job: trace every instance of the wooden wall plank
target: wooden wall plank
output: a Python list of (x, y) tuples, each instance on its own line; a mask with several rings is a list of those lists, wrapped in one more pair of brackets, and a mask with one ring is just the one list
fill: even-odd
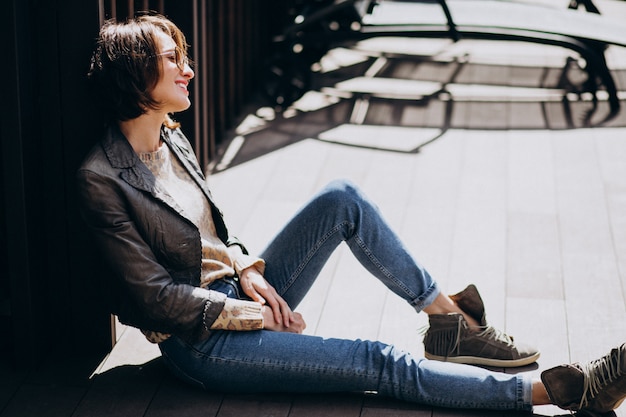
[(17, 82), (5, 83), (0, 87), (0, 92), (5, 101), (14, 105), (3, 106), (0, 122), (3, 127), (0, 131), (1, 182), (0, 189), (3, 194), (1, 227), (3, 241), (1, 248), (6, 251), (2, 257), (4, 274), (1, 280), (4, 293), (0, 298), (5, 306), (4, 318), (2, 322), (9, 337), (3, 343), (4, 350), (21, 362), (34, 355), (34, 345), (31, 333), (32, 329), (33, 307), (30, 295), (31, 281), (29, 259), (32, 249), (28, 239), (25, 173), (23, 143), (12, 138), (31, 137), (29, 130), (32, 101), (21, 100), (22, 96), (29, 97), (27, 80), (17, 76), (30, 65), (29, 50), (33, 47), (27, 40), (29, 11), (26, 4), (16, 1), (6, 3), (6, 12), (2, 14), (0, 28), (3, 39), (7, 39), (7, 52), (11, 65), (7, 65), (3, 71), (4, 76)]

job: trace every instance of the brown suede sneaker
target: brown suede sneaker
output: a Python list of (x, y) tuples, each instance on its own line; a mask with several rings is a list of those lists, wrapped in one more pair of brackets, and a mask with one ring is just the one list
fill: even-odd
[(535, 348), (514, 342), (513, 338), (487, 324), (483, 301), (474, 285), (470, 285), (463, 292), (450, 296), (464, 312), (480, 323), (480, 328), (470, 328), (463, 315), (455, 313), (447, 314), (429, 315), (430, 326), (424, 337), (425, 355), (427, 359), (460, 363), (501, 367), (516, 367), (528, 365), (536, 361), (540, 355), (539, 351)]
[(427, 359), (460, 363), (501, 367), (516, 367), (528, 365), (536, 361), (540, 355), (536, 349), (519, 344), (514, 343), (513, 338), (501, 332), (490, 326), (482, 327), (478, 330), (470, 329), (462, 314), (453, 313), (449, 314), (429, 316), (430, 326), (424, 337), (425, 355)]
[(604, 416), (620, 406), (626, 397), (626, 342), (619, 347), (612, 349), (610, 353), (603, 357), (586, 364), (561, 365), (543, 372), (541, 378), (553, 403), (563, 409), (577, 412), (581, 415), (598, 416)]

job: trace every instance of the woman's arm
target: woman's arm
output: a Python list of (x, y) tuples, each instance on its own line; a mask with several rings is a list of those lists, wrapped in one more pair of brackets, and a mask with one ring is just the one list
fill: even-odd
[(247, 254), (244, 247), (241, 243), (237, 243), (228, 247), (234, 262), (236, 271), (239, 276), (242, 288), (246, 294), (253, 300), (264, 305), (263, 315), (266, 329), (281, 331), (290, 331), (301, 333), (306, 326), (302, 317), (299, 313), (294, 313), (287, 303), (265, 279), (263, 275), (265, 267), (265, 263), (262, 259), (253, 257)]
[(140, 191), (123, 189), (129, 186), (116, 177), (99, 174), (86, 170), (79, 170), (78, 177), (82, 213), (87, 224), (92, 230), (97, 249), (113, 273), (112, 279), (118, 282), (107, 284), (119, 286), (124, 293), (121, 297), (133, 305), (125, 306), (128, 311), (125, 318), (120, 314), (121, 319), (137, 327), (166, 333), (183, 334), (194, 334), (205, 331), (215, 320), (222, 310), (225, 302), (225, 295), (183, 283), (175, 282), (169, 272), (158, 260), (153, 250), (138, 230), (137, 219), (132, 217), (129, 209), (134, 209), (133, 204), (140, 205), (140, 201), (145, 198)]

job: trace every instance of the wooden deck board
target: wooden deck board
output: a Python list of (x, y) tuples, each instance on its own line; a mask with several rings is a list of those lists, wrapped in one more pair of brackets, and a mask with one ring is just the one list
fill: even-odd
[(268, 417), (277, 416), (275, 417), (289, 416), (291, 405), (291, 399), (287, 398), (283, 400), (274, 396), (246, 396), (226, 395), (216, 416), (221, 417), (237, 417), (245, 415)]
[(295, 397), (292, 408), (289, 415), (291, 417), (314, 417), (318, 416), (341, 417), (356, 417), (360, 416), (363, 402), (363, 397), (359, 395), (342, 395), (332, 394), (330, 395), (299, 395)]
[(595, 149), (595, 142), (604, 140), (607, 136), (589, 133), (572, 137), (561, 135), (555, 140), (555, 152), (557, 168), (557, 182), (563, 270), (567, 317), (569, 323), (570, 349), (573, 360), (584, 360), (597, 356), (600, 346), (614, 344), (626, 334), (624, 318), (624, 300), (619, 291), (620, 281), (610, 232), (604, 187), (600, 174), (599, 163)]
[(178, 417), (217, 416), (223, 401), (223, 394), (209, 393), (188, 385), (176, 379), (170, 378), (164, 378), (155, 393), (146, 412), (145, 417), (170, 417), (174, 416)]
[(21, 417), (39, 417), (70, 416), (80, 402), (85, 393), (85, 388), (62, 385), (46, 385), (22, 384), (19, 388), (6, 408), (3, 410), (2, 415)]

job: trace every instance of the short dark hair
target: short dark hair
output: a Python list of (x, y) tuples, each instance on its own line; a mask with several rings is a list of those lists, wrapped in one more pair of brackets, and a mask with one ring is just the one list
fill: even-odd
[(91, 82), (98, 103), (109, 122), (123, 121), (136, 118), (150, 110), (159, 108), (159, 103), (150, 96), (162, 73), (161, 60), (157, 59), (158, 49), (156, 31), (162, 31), (172, 38), (178, 47), (187, 54), (188, 45), (184, 35), (176, 25), (164, 16), (151, 14), (138, 16), (119, 23), (114, 18), (105, 22), (100, 30), (95, 49), (92, 56), (88, 77)]

